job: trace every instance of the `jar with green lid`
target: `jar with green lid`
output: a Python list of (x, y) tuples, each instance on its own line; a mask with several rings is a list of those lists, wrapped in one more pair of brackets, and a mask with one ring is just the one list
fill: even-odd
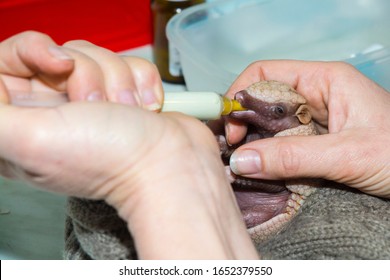
[(170, 18), (179, 13), (184, 9), (191, 6), (205, 2), (205, 0), (154, 0), (152, 4), (154, 33), (153, 52), (154, 61), (158, 68), (163, 81), (171, 83), (184, 83), (184, 81), (178, 61), (178, 57), (177, 50), (170, 48), (166, 34), (166, 26)]

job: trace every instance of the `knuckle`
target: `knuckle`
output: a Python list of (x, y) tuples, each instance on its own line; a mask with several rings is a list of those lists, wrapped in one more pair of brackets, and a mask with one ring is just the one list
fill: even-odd
[(37, 31), (29, 30), (21, 33), (20, 36), (27, 38), (31, 40), (35, 40), (43, 38), (51, 38), (48, 35)]
[(276, 161), (279, 163), (277, 167), (277, 172), (283, 177), (292, 177), (296, 176), (300, 168), (301, 163), (299, 155), (292, 145), (288, 143), (282, 142), (280, 142), (277, 147), (277, 149), (278, 153), (277, 153), (280, 160)]
[(247, 68), (248, 69), (257, 69), (261, 67), (262, 65), (262, 61), (258, 60), (256, 61), (255, 61), (249, 64)]
[(253, 74), (257, 80), (263, 80), (265, 79), (264, 68), (265, 61), (261, 61), (259, 60), (250, 64), (245, 71), (250, 72), (248, 73), (253, 73)]
[(350, 64), (346, 62), (340, 61), (336, 61), (338, 62), (329, 62), (329, 64), (327, 70), (330, 72), (334, 73), (335, 76), (341, 75), (345, 75), (345, 73), (351, 73), (358, 72), (356, 68)]
[(143, 84), (147, 83), (148, 84), (152, 84), (158, 81), (160, 81), (160, 75), (156, 65), (149, 61), (145, 59), (133, 57), (125, 57), (125, 62), (129, 65), (132, 70), (134, 76), (138, 79), (138, 83)]
[(355, 67), (354, 67), (350, 64), (346, 62), (340, 61), (336, 61), (338, 62), (334, 62), (336, 67), (337, 67), (341, 70), (350, 70), (354, 69), (355, 71)]
[(132, 56), (124, 56), (121, 58), (125, 59), (125, 60), (129, 65), (136, 66), (136, 68), (141, 68), (149, 72), (154, 71), (158, 71), (156, 65), (153, 63), (143, 58)]
[(151, 62), (144, 59), (141, 59), (140, 63), (145, 71), (150, 77), (154, 77), (155, 75), (159, 73), (156, 65), (152, 63)]
[(29, 30), (30, 31), (25, 31), (21, 33), (18, 35), (16, 35), (18, 39), (17, 44), (20, 43), (20, 46), (26, 46), (40, 44), (44, 42), (51, 41), (52, 41), (51, 37), (46, 34), (37, 31), (33, 31)]
[(74, 40), (68, 41), (63, 44), (63, 46), (71, 48), (91, 47), (95, 46), (95, 45), (88, 41), (79, 39), (80, 40)]

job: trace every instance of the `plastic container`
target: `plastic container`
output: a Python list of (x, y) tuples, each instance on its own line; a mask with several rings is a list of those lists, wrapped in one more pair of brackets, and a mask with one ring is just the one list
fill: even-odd
[(359, 1), (353, 0), (324, 0), (320, 1), (304, 0), (229, 0), (203, 4), (188, 9), (172, 18), (167, 27), (167, 37), (178, 50), (187, 87), (191, 91), (212, 91), (224, 93), (241, 71), (254, 61), (266, 59), (293, 59), (330, 61), (341, 60), (350, 62), (368, 76), (386, 88), (390, 89), (390, 19), (390, 0), (380, 0)]
[(153, 55), (154, 61), (159, 70), (162, 80), (171, 83), (175, 83), (184, 84), (184, 79), (180, 67), (174, 67), (175, 63), (175, 51), (169, 48), (168, 42), (165, 31), (167, 23), (174, 15), (179, 13), (184, 9), (197, 4), (204, 3), (204, 0), (154, 0), (152, 3), (154, 35), (153, 46)]

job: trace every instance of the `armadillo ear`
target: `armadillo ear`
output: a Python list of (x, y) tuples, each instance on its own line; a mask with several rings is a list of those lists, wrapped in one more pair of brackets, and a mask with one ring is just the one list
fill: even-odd
[(311, 120), (311, 115), (309, 111), (309, 107), (306, 105), (302, 105), (297, 109), (296, 114), (296, 115), (299, 120), (302, 124), (308, 124)]

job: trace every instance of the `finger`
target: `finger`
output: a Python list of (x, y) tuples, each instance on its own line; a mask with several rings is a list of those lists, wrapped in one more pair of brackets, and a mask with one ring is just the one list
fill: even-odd
[(144, 59), (139, 58), (135, 57), (128, 57), (124, 56), (123, 59), (128, 65), (131, 70), (134, 81), (138, 92), (141, 98), (142, 107), (149, 110), (156, 111), (160, 110), (162, 106), (163, 98), (163, 88), (161, 78), (158, 71), (156, 66), (152, 63)]
[(106, 99), (106, 93), (104, 73), (103, 73), (102, 69), (95, 59), (84, 53), (80, 51), (64, 46), (64, 50), (71, 56), (74, 58), (75, 64), (74, 69), (67, 79), (62, 89), (68, 93), (70, 100), (76, 100), (99, 101)]
[(5, 74), (22, 77), (30, 77), (37, 74), (57, 74), (69, 73), (73, 67), (73, 59), (68, 55), (48, 36), (38, 32), (28, 31), (11, 37), (0, 44), (0, 73)]
[[(234, 152), (230, 160), (230, 167), (235, 174), (252, 178), (265, 179), (282, 179), (308, 177), (315, 178), (322, 178), (352, 185), (357, 183), (353, 180), (358, 180), (359, 176), (364, 173), (367, 166), (363, 162), (371, 148), (369, 142), (358, 138), (359, 133), (349, 131), (339, 134), (329, 134), (317, 136), (299, 136), (268, 138), (243, 145)], [(367, 131), (361, 135), (367, 135)]]
[[(88, 57), (95, 62), (94, 64), (99, 68), (102, 75), (100, 78), (107, 99), (111, 101), (132, 105), (139, 105), (141, 104), (139, 95), (131, 70), (125, 62), (117, 54), (88, 42), (86, 41), (79, 40), (75, 41), (70, 41), (63, 45), (66, 47), (81, 53)], [(89, 72), (84, 71), (82, 76), (88, 76)]]
[(83, 53), (94, 60), (99, 66), (104, 78), (104, 85), (108, 100), (125, 104), (141, 106), (149, 110), (158, 110), (162, 107), (163, 93), (162, 83), (157, 69), (153, 64), (143, 59), (134, 57), (121, 57), (114, 53), (106, 49), (98, 47), (86, 41), (72, 41), (65, 44), (68, 47), (74, 49)]
[(234, 120), (229, 120), (227, 117), (227, 121), (225, 124), (225, 133), (227, 142), (229, 145), (233, 145), (239, 143), (246, 136), (247, 130), (247, 124), (239, 122)]

